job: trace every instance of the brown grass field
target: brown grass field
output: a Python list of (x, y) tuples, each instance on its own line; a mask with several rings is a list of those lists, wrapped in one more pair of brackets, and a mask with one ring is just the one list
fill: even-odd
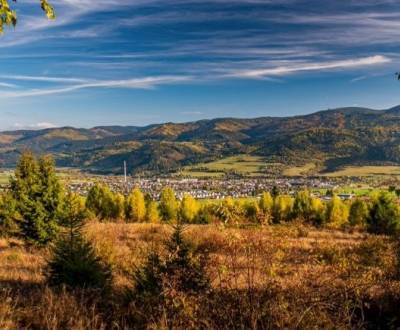
[(86, 229), (86, 234), (94, 243), (99, 254), (113, 265), (114, 276), (112, 292), (106, 297), (84, 290), (72, 292), (47, 287), (43, 275), (49, 251), (25, 246), (16, 239), (0, 239), (0, 329), (125, 329), (134, 328), (157, 329), (188, 329), (192, 328), (213, 329), (274, 329), (278, 328), (301, 329), (329, 329), (378, 328), (390, 321), (399, 324), (400, 319), (394, 319), (400, 300), (400, 282), (396, 276), (395, 244), (389, 238), (372, 236), (362, 233), (350, 233), (325, 229), (320, 230), (299, 224), (279, 225), (262, 228), (226, 228), (214, 225), (186, 227), (185, 238), (192, 242), (196, 249), (209, 254), (207, 271), (212, 281), (213, 292), (196, 298), (177, 295), (173, 301), (173, 312), (167, 309), (161, 318), (154, 318), (150, 315), (145, 315), (146, 323), (135, 323), (131, 316), (134, 310), (141, 307), (126, 304), (123, 299), (125, 290), (133, 285), (130, 274), (134, 268), (140, 266), (148, 252), (153, 249), (162, 250), (162, 243), (169, 235), (172, 229), (166, 225), (101, 223), (90, 223)]

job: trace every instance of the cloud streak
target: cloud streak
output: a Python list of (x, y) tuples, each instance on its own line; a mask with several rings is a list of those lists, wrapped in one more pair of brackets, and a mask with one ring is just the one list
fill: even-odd
[(17, 98), (38, 96), (42, 96), (67, 93), (84, 89), (92, 89), (96, 88), (107, 89), (119, 88), (124, 89), (151, 89), (161, 85), (178, 83), (189, 80), (191, 77), (169, 76), (165, 76), (163, 77), (149, 77), (118, 80), (112, 80), (96, 81), (85, 83), (69, 85), (69, 86), (38, 89), (31, 89), (19, 91), (0, 91), (0, 98)]
[(241, 70), (226, 75), (229, 76), (247, 78), (259, 78), (271, 76), (282, 76), (291, 74), (299, 72), (312, 71), (323, 71), (341, 69), (347, 69), (356, 68), (364, 66), (370, 66), (392, 62), (389, 58), (379, 55), (374, 56), (356, 59), (351, 59), (336, 61), (329, 62), (311, 63), (302, 63), (294, 65), (288, 66), (283, 66), (272, 68), (249, 70)]

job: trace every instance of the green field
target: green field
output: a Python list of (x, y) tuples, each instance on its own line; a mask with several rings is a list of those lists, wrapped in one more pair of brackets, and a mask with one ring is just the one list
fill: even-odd
[(211, 176), (214, 177), (219, 177), (225, 175), (225, 173), (233, 172), (249, 176), (263, 175), (268, 164), (263, 157), (244, 155), (239, 155), (221, 159), (213, 162), (207, 163), (202, 163), (185, 167), (181, 172), (177, 173), (182, 176), (203, 177)]
[(306, 165), (300, 166), (291, 167), (284, 170), (282, 174), (285, 176), (301, 176), (309, 174), (312, 171), (316, 169), (316, 164), (314, 163), (307, 163)]
[(9, 180), (9, 178), (12, 173), (11, 171), (1, 171), (0, 174), (0, 184), (7, 184)]
[(323, 174), (325, 176), (331, 177), (352, 176), (373, 176), (392, 175), (396, 175), (400, 176), (400, 166), (350, 166), (336, 171)]

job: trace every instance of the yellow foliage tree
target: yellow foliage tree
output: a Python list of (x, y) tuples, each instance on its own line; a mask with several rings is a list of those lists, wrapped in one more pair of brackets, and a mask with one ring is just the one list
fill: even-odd
[(116, 194), (115, 194), (113, 199), (113, 203), (112, 210), (113, 208), (112, 217), (114, 219), (122, 219), (124, 218), (125, 202), (125, 198), (122, 194), (118, 193)]
[(273, 222), (278, 223), (289, 220), (290, 218), (293, 206), (293, 198), (284, 195), (280, 195), (275, 198), (273, 206), (272, 215), (273, 213)]
[(347, 223), (349, 215), (349, 209), (347, 205), (341, 201), (341, 199), (335, 195), (334, 194), (331, 201), (327, 204), (325, 220), (331, 226), (336, 227), (340, 227)]
[(185, 194), (180, 204), (179, 214), (182, 221), (186, 223), (192, 223), (197, 215), (199, 211), (199, 205), (197, 201), (190, 195), (189, 194)]
[(324, 222), (325, 210), (325, 204), (318, 198), (312, 198), (311, 203), (311, 216), (309, 220), (315, 225), (320, 225)]
[[(4, 26), (15, 26), (17, 22), (17, 14), (15, 10), (11, 9), (10, 5), (9, 4), (9, 0), (0, 0), (0, 32), (3, 32)], [(42, 9), (46, 14), (49, 20), (50, 19), (55, 19), (55, 13), (53, 7), (49, 4), (47, 0), (40, 0), (41, 7)]]
[(272, 210), (274, 202), (273, 203), (273, 199), (270, 193), (268, 192), (264, 192), (261, 197), (259, 201), (259, 207), (261, 211), (265, 214), (270, 214)]
[(178, 213), (178, 203), (176, 199), (174, 190), (172, 188), (166, 187), (161, 192), (159, 208), (161, 216), (164, 221), (172, 221), (177, 219)]
[(127, 198), (126, 205), (126, 216), (128, 221), (137, 222), (141, 222), (145, 220), (146, 214), (146, 210), (145, 199), (143, 194), (140, 190), (139, 188), (135, 188), (129, 195)]
[(154, 201), (150, 201), (148, 204), (146, 212), (146, 221), (150, 223), (159, 223), (160, 221), (160, 216), (157, 203)]

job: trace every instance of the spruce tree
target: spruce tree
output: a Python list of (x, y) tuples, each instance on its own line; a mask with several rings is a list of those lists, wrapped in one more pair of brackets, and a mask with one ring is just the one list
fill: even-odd
[(53, 248), (53, 255), (48, 265), (47, 274), (48, 280), (51, 285), (65, 285), (72, 288), (77, 287), (104, 289), (108, 288), (111, 282), (111, 268), (107, 265), (97, 256), (92, 244), (85, 239), (82, 234), (82, 230), (86, 216), (86, 211), (83, 203), (79, 196), (71, 194), (67, 196), (62, 214), (61, 221), (64, 229), (59, 239)]
[(185, 240), (183, 236), (184, 226), (178, 223), (174, 226), (174, 230), (169, 240), (165, 242), (165, 247), (168, 254), (163, 258), (156, 252), (151, 252), (148, 256), (146, 261), (142, 267), (135, 270), (133, 274), (135, 285), (133, 292), (128, 293), (131, 298), (137, 298), (147, 305), (162, 303), (170, 290), (177, 291), (187, 294), (192, 295), (207, 291), (210, 287), (210, 280), (207, 275), (205, 267), (206, 256), (198, 253), (189, 242)]
[(374, 199), (370, 208), (369, 213), (367, 218), (368, 230), (373, 233), (380, 234), (387, 234), (392, 235), (400, 233), (400, 208), (397, 204), (397, 202), (392, 194), (386, 192), (382, 192)]
[(11, 195), (15, 202), (16, 210), (20, 218), (20, 229), (24, 239), (32, 243), (43, 245), (51, 241), (56, 237), (59, 227), (57, 221), (57, 217), (62, 201), (62, 189), (55, 172), (55, 166), (51, 157), (47, 156), (41, 158), (37, 160), (31, 152), (25, 152), (20, 158), (15, 171), (15, 175), (10, 180), (10, 189)]
[(19, 226), (18, 228), (20, 218), (16, 210), (16, 203), (9, 192), (0, 195), (0, 235), (3, 236), (16, 235), (19, 231)]

